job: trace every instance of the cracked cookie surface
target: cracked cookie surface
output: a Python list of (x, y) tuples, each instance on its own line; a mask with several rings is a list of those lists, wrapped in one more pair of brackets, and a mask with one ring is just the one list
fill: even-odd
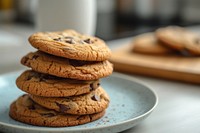
[(73, 30), (63, 30), (65, 31), (55, 32), (42, 32), (36, 33), (32, 35), (29, 37), (29, 41), (33, 47), (34, 47), (44, 52), (55, 55), (71, 59), (81, 60), (94, 61), (101, 61), (106, 60), (111, 56), (111, 52), (103, 40), (99, 39), (99, 38), (81, 34)]
[(84, 115), (85, 114), (92, 114), (96, 113), (101, 112), (107, 108), (109, 104), (109, 97), (105, 91), (104, 92), (103, 88), (100, 87), (95, 90), (87, 94), (82, 95), (78, 96), (67, 97), (63, 98), (55, 98), (43, 97), (31, 95), (30, 96), (32, 100), (44, 107), (55, 110), (59, 112), (70, 114)]
[(10, 105), (10, 109), (9, 113), (10, 117), (18, 121), (29, 124), (39, 126), (57, 127), (72, 126), (78, 125), (86, 123), (91, 122), (100, 118), (105, 114), (105, 111), (102, 111), (102, 112), (90, 115), (72, 115), (59, 113), (55, 111), (46, 109), (35, 103), (31, 100), (27, 94), (24, 95), (20, 97)]
[(44, 73), (60, 77), (67, 78), (82, 80), (94, 80), (105, 77), (111, 74), (112, 74), (113, 68), (112, 64), (107, 60), (103, 61), (83, 61), (73, 60), (56, 56), (44, 53), (45, 52), (38, 51), (36, 52), (32, 52), (28, 54), (21, 59), (21, 63), (24, 65), (29, 67), (38, 72)]
[(50, 75), (40, 73), (30, 70), (28, 70), (24, 72), (17, 78), (16, 83), (16, 84), (21, 90), (31, 94), (40, 96), (49, 97), (60, 97), (73, 96), (88, 93), (98, 88), (100, 84), (99, 81), (100, 80), (87, 81), (77, 80), (62, 78)]

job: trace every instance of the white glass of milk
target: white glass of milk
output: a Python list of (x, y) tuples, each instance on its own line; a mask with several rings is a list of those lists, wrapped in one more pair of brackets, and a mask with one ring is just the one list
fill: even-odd
[(96, 18), (97, 14), (96, 7), (96, 0), (39, 0), (38, 3), (38, 7), (36, 13), (36, 27), (37, 31), (58, 31), (68, 29), (73, 29), (79, 32), (84, 34), (93, 35), (95, 34), (96, 26)]

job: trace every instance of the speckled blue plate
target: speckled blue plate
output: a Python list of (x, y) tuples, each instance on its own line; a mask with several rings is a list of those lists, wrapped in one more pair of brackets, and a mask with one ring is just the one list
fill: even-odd
[(75, 133), (96, 132), (100, 133), (105, 132), (107, 133), (118, 132), (128, 129), (134, 126), (146, 118), (153, 110), (157, 104), (158, 100), (154, 92), (148, 87), (144, 85), (139, 81), (131, 77), (123, 75), (124, 74), (114, 73), (109, 77), (105, 78), (101, 80), (101, 84), (108, 93), (110, 95), (111, 101), (109, 108), (108, 108), (104, 117), (96, 121), (86, 124), (78, 126), (58, 128), (41, 127), (24, 124), (20, 122), (15, 121), (10, 118), (8, 114), (9, 110), (9, 105), (19, 96), (24, 93), (18, 89), (15, 84), (15, 78), (22, 72), (15, 72), (17, 73), (12, 73), (5, 75), (0, 76), (0, 131), (9, 132), (22, 133), (26, 132), (31, 133), (51, 133), (49, 132), (58, 133), (62, 133), (66, 132)]

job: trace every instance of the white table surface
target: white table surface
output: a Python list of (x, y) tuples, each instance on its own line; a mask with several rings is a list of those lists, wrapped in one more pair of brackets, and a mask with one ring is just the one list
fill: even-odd
[[(156, 108), (148, 118), (138, 125), (133, 128), (123, 132), (124, 133), (200, 133), (200, 86), (198, 85), (188, 84), (179, 82), (175, 82), (166, 80), (147, 77), (135, 75), (130, 75), (137, 78), (141, 80), (150, 86), (157, 94), (159, 98), (159, 102)], [(30, 34), (34, 33), (34, 28), (26, 26), (20, 25), (0, 25), (0, 74), (6, 73), (19, 70), (26, 69), (20, 63), (20, 58), (30, 51), (34, 51), (35, 49), (31, 47), (28, 43), (27, 39)], [(121, 45), (126, 44), (130, 42), (132, 38), (126, 38), (124, 39), (116, 40), (108, 42), (109, 47), (113, 50)], [(199, 32), (200, 30), (200, 26), (195, 27), (189, 27), (193, 30)]]

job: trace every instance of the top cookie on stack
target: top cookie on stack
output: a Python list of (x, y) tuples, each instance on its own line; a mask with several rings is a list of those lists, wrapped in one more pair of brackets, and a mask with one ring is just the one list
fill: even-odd
[(107, 60), (111, 55), (111, 51), (106, 45), (104, 41), (96, 37), (85, 35), (80, 34), (73, 30), (64, 30), (66, 31), (54, 32), (41, 32), (33, 34), (29, 37), (29, 41), (31, 45), (40, 51), (30, 53), (23, 57), (21, 61), (22, 64), (31, 68), (36, 71), (41, 73), (53, 75), (58, 77), (75, 79), (80, 80), (95, 80), (100, 78), (105, 77), (111, 74), (113, 70), (112, 64)]
[(36, 33), (29, 37), (29, 41), (33, 47), (34, 47), (44, 52), (54, 55), (71, 59), (79, 60), (92, 61), (101, 61), (106, 60), (111, 56), (111, 52), (107, 46), (106, 45), (104, 41), (98, 38), (81, 34), (73, 30), (63, 30), (65, 31), (57, 32), (42, 32)]

